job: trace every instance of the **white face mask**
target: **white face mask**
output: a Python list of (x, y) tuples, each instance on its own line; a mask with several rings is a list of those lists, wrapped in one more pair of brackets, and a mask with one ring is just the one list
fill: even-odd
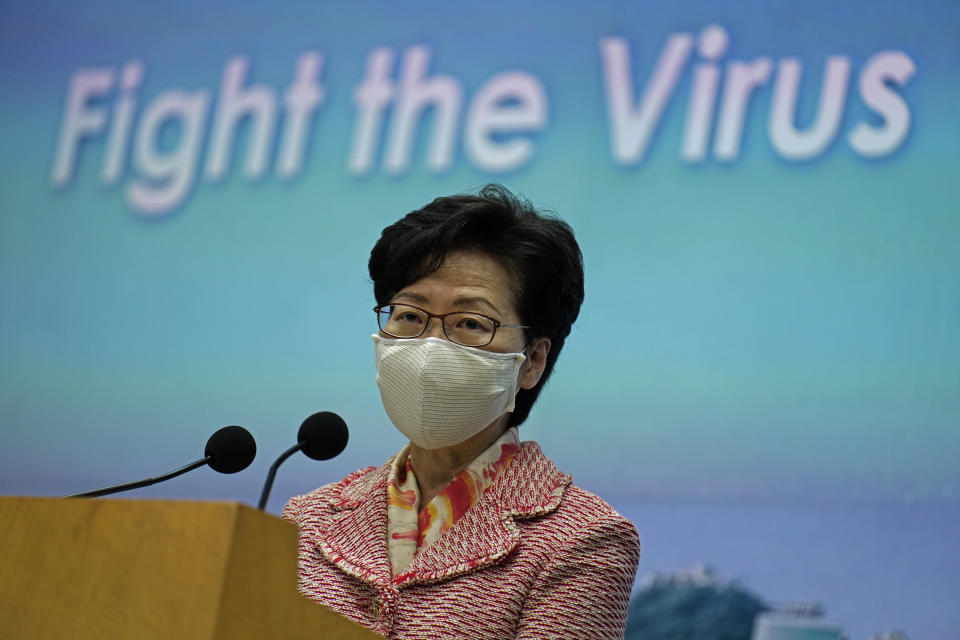
[(458, 444), (475, 435), (505, 413), (513, 410), (521, 367), (526, 357), (521, 353), (498, 353), (461, 345), (439, 338), (394, 339), (373, 335), (376, 356), (377, 382), (385, 410), (397, 429), (414, 443), (426, 449), (434, 449)]

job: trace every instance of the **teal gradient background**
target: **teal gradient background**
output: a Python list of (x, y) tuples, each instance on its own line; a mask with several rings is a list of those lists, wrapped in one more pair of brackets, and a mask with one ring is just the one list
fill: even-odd
[[(405, 6), (383, 3), (165, 3), (161, 6), (38, 2), (0, 7), (0, 481), (1, 492), (56, 496), (158, 473), (199, 456), (208, 433), (225, 424), (245, 424), (257, 438), (261, 453), (251, 469), (229, 477), (202, 470), (140, 494), (254, 501), (271, 459), (290, 444), (302, 419), (316, 410), (337, 410), (352, 428), (348, 451), (324, 466), (294, 458), (282, 470), (269, 507), (276, 513), (285, 498), (387, 458), (404, 444), (379, 405), (370, 335), (375, 329), (366, 258), (381, 228), (435, 197), (499, 181), (567, 220), (577, 233), (586, 262), (587, 302), (541, 400), (522, 430), (583, 486), (608, 498), (636, 521), (643, 538), (645, 500), (681, 505), (755, 504), (866, 505), (938, 514), (931, 557), (957, 553), (947, 542), (960, 536), (960, 234), (955, 183), (960, 152), (959, 7), (952, 2), (746, 3), (492, 2), (477, 10), (436, 2)], [(127, 205), (124, 191), (139, 175), (129, 159), (117, 184), (101, 183), (105, 134), (83, 142), (70, 184), (54, 189), (50, 178), (71, 76), (81, 68), (122, 66), (132, 59), (146, 65), (136, 115), (169, 89), (208, 90), (212, 99), (197, 174), (183, 204), (165, 215), (144, 216)], [(629, 40), (636, 101), (669, 35), (683, 31), (696, 37), (710, 23), (723, 26), (731, 42), (721, 62), (770, 57), (775, 71), (751, 101), (738, 160), (686, 163), (679, 154), (697, 54), (687, 63), (642, 162), (620, 167), (611, 153), (599, 41), (612, 35)], [(400, 54), (415, 44), (431, 47), (430, 74), (456, 77), (465, 91), (452, 167), (439, 173), (426, 165), (434, 114), (422, 117), (410, 167), (393, 175), (381, 166), (385, 129), (374, 169), (360, 177), (347, 170), (356, 113), (351, 99), (372, 49), (386, 45)], [(239, 128), (226, 177), (214, 182), (202, 175), (221, 75), (227, 60), (243, 54), (251, 63), (247, 84), (272, 87), (281, 102), (301, 53), (322, 52), (325, 100), (315, 113), (300, 175), (283, 179), (275, 172), (276, 140), (267, 174), (253, 181), (243, 174), (250, 131)], [(529, 162), (504, 174), (478, 170), (463, 147), (463, 123), (471, 99), (487, 78), (515, 68), (540, 80), (549, 102), (547, 126), (527, 137), (536, 148)], [(851, 59), (849, 93), (838, 135), (821, 154), (803, 163), (782, 159), (766, 131), (777, 61), (792, 56), (804, 64), (796, 126), (808, 127), (815, 118), (825, 59), (840, 54)], [(898, 150), (878, 160), (857, 156), (846, 137), (859, 121), (881, 124), (857, 93), (857, 75), (871, 55), (884, 50), (902, 51), (918, 68), (906, 86), (896, 88), (911, 112), (911, 131)], [(832, 602), (857, 637), (899, 625), (918, 637), (953, 637), (960, 619), (933, 616), (918, 596), (902, 620)], [(704, 559), (750, 581), (742, 551)], [(933, 569), (910, 580), (930, 603), (944, 576)], [(641, 572), (671, 567), (647, 547)], [(772, 599), (799, 597), (780, 583), (768, 583)], [(112, 118), (116, 92), (97, 102)], [(679, 546), (705, 549), (693, 534)], [(169, 129), (164, 144), (175, 146), (178, 132)]]

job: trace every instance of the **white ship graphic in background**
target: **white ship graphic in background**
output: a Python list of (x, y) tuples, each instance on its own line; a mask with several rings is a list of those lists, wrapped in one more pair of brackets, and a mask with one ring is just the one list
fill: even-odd
[[(751, 640), (849, 640), (840, 624), (823, 618), (823, 608), (818, 603), (790, 603), (775, 610), (758, 614), (755, 619)], [(879, 635), (872, 635), (869, 640), (910, 640), (903, 631), (896, 630)]]
[(791, 603), (776, 610), (759, 614), (755, 619), (752, 636), (752, 640), (848, 640), (840, 624), (823, 619), (823, 611), (821, 605), (814, 603)]
[[(701, 563), (688, 568), (675, 571), (646, 573), (633, 597), (627, 617), (626, 640), (675, 640), (679, 638), (701, 638), (705, 640), (851, 640), (841, 623), (824, 618), (824, 608), (820, 603), (799, 601), (772, 606), (753, 594), (737, 581), (720, 580), (710, 566)], [(871, 635), (868, 640), (909, 640), (903, 630)]]

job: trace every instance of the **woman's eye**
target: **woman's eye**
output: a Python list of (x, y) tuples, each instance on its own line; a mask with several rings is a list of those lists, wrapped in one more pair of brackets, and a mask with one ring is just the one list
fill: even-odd
[(420, 323), (420, 318), (417, 314), (410, 312), (405, 312), (407, 313), (402, 313), (396, 318), (399, 322), (408, 323)]
[(462, 329), (470, 331), (479, 331), (484, 329), (484, 327), (479, 320), (472, 318), (465, 318), (460, 321), (458, 326)]

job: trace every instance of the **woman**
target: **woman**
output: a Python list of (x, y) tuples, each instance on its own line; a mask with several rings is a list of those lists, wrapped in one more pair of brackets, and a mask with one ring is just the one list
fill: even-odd
[(371, 254), (369, 269), (374, 285), (379, 333), (373, 336), (381, 397), (390, 420), (411, 442), (379, 469), (371, 467), (288, 502), (283, 515), (300, 527), (300, 591), (378, 633), (391, 638), (621, 638), (631, 588), (639, 557), (639, 540), (632, 524), (599, 498), (574, 486), (532, 442), (519, 442), (517, 427), (524, 421), (551, 372), (583, 300), (583, 258), (567, 224), (540, 214), (501, 186), (489, 185), (476, 196), (441, 197), (386, 228)]

